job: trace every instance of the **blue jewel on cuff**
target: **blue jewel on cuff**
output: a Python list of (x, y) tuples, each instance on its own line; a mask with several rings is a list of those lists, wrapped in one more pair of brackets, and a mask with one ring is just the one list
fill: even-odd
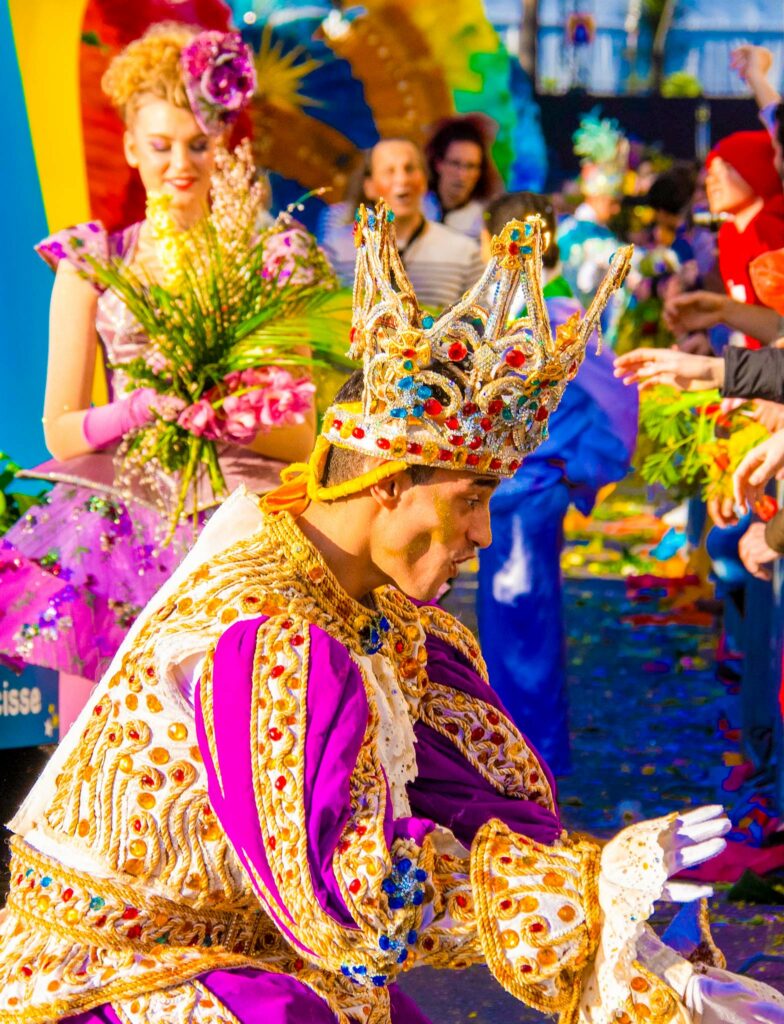
[(397, 384), (397, 387), (402, 390), (407, 390), (411, 389), (414, 385), (414, 380), (413, 376), (409, 375), (400, 379)]
[(424, 329), (429, 329), (433, 326), (434, 322), (434, 318), (430, 315), (426, 315), (422, 321), (422, 325)]
[(408, 410), (403, 407), (396, 407), (390, 410), (391, 416), (401, 419), (406, 418), (408, 414)]
[(432, 395), (432, 389), (426, 385), (422, 385), (417, 388), (416, 394), (417, 398), (424, 400), (429, 399)]
[(424, 406), (420, 404), (413, 405), (411, 412), (412, 416), (416, 418), (421, 418), (424, 414)]

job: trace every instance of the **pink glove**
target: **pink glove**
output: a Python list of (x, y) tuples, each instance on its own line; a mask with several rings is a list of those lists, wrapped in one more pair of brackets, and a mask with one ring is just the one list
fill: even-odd
[(156, 412), (168, 419), (184, 407), (184, 402), (171, 396), (160, 395), (152, 388), (136, 389), (129, 397), (101, 406), (89, 409), (83, 421), (82, 430), (85, 438), (93, 449), (101, 449), (119, 440), (132, 431), (151, 423), (155, 418)]

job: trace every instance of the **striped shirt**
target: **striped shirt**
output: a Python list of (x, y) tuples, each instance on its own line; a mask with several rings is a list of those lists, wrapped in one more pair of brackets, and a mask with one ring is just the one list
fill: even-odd
[[(478, 242), (440, 223), (426, 221), (424, 228), (401, 253), (402, 260), (415, 292), (419, 304), (434, 310), (439, 310), (452, 305), (479, 279), (484, 269)], [(354, 247), (352, 225), (349, 224), (324, 239), (323, 246), (343, 285), (353, 286), (356, 251)]]

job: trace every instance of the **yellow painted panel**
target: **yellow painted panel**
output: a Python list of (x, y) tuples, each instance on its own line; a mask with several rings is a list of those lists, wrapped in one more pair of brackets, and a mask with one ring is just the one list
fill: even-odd
[[(9, 9), (44, 207), (50, 232), (90, 219), (90, 212), (84, 153), (79, 84), (79, 62), (82, 25), (87, 0), (9, 0)], [(108, 400), (103, 362), (100, 353), (96, 361), (93, 396), (96, 405)]]

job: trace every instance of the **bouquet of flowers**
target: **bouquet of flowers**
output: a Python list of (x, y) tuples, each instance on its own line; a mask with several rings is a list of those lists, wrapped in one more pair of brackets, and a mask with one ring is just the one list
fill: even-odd
[(642, 391), (640, 407), (640, 429), (635, 460), (642, 477), (649, 484), (660, 484), (676, 501), (701, 493), (706, 500), (732, 495), (732, 474), (746, 454), (769, 435), (762, 425), (748, 418), (749, 405), (745, 404), (729, 413), (722, 412), (721, 397), (718, 391), (682, 392), (670, 387), (658, 386)]
[(353, 367), (343, 354), (351, 317), (351, 296), (340, 289), (326, 258), (310, 235), (286, 212), (260, 233), (256, 227), (262, 208), (262, 188), (257, 182), (249, 144), (245, 142), (233, 154), (219, 153), (211, 190), (210, 213), (189, 230), (179, 230), (170, 214), (168, 196), (153, 196), (148, 200), (147, 219), (153, 230), (158, 267), (154, 280), (117, 260), (102, 263), (90, 258), (96, 280), (118, 293), (151, 341), (146, 353), (121, 366), (131, 389), (147, 388), (166, 398), (153, 404), (155, 421), (126, 438), (119, 452), (121, 481), (148, 480), (159, 470), (178, 476), (178, 498), (170, 516), (170, 538), (184, 511), (189, 490), (196, 488), (199, 473), (206, 473), (215, 498), (226, 493), (216, 444), (249, 444), (259, 432), (302, 422), (313, 405), (314, 386), (310, 378), (314, 369), (326, 366)]

